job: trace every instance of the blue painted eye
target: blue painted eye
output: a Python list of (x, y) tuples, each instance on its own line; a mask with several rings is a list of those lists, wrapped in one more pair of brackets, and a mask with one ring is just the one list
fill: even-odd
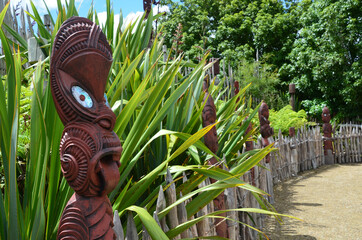
[(93, 101), (89, 94), (83, 89), (81, 87), (77, 86), (73, 86), (71, 89), (73, 96), (77, 101), (80, 104), (84, 107), (87, 108), (91, 108), (93, 105)]
[(106, 93), (104, 93), (104, 97), (106, 101), (105, 105), (106, 104), (109, 108), (110, 107), (107, 97)]

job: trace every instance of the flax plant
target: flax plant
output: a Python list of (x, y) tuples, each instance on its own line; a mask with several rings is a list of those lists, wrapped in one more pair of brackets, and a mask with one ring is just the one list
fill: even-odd
[[(118, 27), (114, 26), (114, 11), (109, 0), (107, 0), (107, 19), (102, 28), (113, 50), (113, 62), (107, 83), (107, 95), (110, 104), (117, 117), (114, 130), (121, 140), (123, 148), (120, 171), (121, 177), (118, 186), (109, 196), (114, 210), (118, 210), (121, 219), (125, 219), (128, 211), (134, 211), (137, 228), (141, 230), (143, 224), (153, 239), (167, 239), (172, 238), (204, 218), (216, 216), (217, 212), (187, 222), (164, 233), (151, 216), (155, 208), (158, 190), (167, 188), (165, 179), (166, 169), (170, 169), (177, 187), (177, 193), (184, 196), (158, 214), (161, 219), (176, 205), (188, 199), (189, 203), (186, 206), (188, 217), (193, 216), (198, 210), (206, 205), (228, 187), (240, 187), (253, 192), (256, 196), (265, 195), (264, 192), (240, 180), (243, 174), (258, 163), (268, 153), (272, 150), (271, 146), (261, 150), (240, 154), (243, 144), (251, 135), (243, 136), (250, 121), (243, 120), (249, 114), (251, 119), (257, 112), (248, 110), (250, 104), (244, 98), (245, 89), (232, 98), (225, 100), (217, 113), (219, 122), (216, 123), (220, 147), (217, 154), (212, 153), (202, 142), (202, 138), (213, 126), (202, 127), (201, 116), (204, 105), (203, 100), (202, 83), (207, 70), (213, 63), (207, 63), (207, 55), (197, 64), (188, 63), (180, 56), (172, 60), (170, 52), (164, 61), (162, 37), (153, 28), (152, 22), (159, 17), (150, 14), (146, 20), (142, 17), (122, 28), (122, 13)], [(5, 82), (0, 81), (0, 133), (1, 161), (5, 185), (0, 194), (0, 239), (56, 239), (57, 226), (63, 210), (73, 191), (67, 184), (61, 173), (59, 155), (59, 145), (63, 127), (55, 109), (49, 84), (49, 59), (55, 35), (62, 22), (74, 15), (78, 15), (74, 0), (67, 1), (64, 7), (58, 0), (58, 16), (51, 19), (54, 27), (53, 32), (48, 32), (34, 4), (31, 2), (32, 13), (27, 13), (37, 24), (40, 33), (36, 38), (47, 58), (26, 69), (23, 64), (27, 62), (27, 42), (15, 31), (8, 31), (17, 42), (11, 50), (12, 43), (5, 35), (3, 29), (11, 29), (2, 24), (8, 5), (0, 12), (0, 37), (7, 68)], [(19, 109), (21, 82), (27, 76), (31, 76), (28, 80), (33, 85), (31, 105), (30, 154), (26, 157), (25, 187), (21, 192), (17, 185), (18, 174), (16, 169), (19, 128)], [(227, 166), (228, 171), (216, 167), (212, 168), (204, 164), (211, 155)], [(277, 215), (261, 202), (263, 209), (240, 209), (237, 211), (246, 211)], [(209, 90), (215, 99), (220, 99), (220, 86), (211, 85)], [(208, 177), (213, 178), (216, 182), (201, 189), (196, 187)], [(91, 6), (87, 17), (99, 24), (96, 13)], [(179, 73), (184, 66), (193, 67), (193, 71), (185, 76)], [(179, 179), (182, 174), (189, 176), (189, 180), (184, 183)]]

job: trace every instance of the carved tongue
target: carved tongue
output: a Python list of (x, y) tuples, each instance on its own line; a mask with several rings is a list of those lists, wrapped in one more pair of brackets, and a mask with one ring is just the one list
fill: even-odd
[(113, 156), (112, 155), (108, 155), (101, 159), (100, 163), (101, 167), (101, 171), (104, 181), (104, 190), (107, 194), (109, 193), (115, 188), (119, 181), (120, 177), (118, 166), (117, 162), (113, 160)]

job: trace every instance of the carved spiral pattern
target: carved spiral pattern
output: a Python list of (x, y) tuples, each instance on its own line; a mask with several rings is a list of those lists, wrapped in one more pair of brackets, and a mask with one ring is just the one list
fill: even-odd
[(79, 168), (78, 164), (76, 160), (72, 155), (68, 154), (64, 154), (61, 160), (61, 165), (64, 175), (64, 176), (67, 180), (67, 181), (71, 182), (75, 180), (78, 174)]
[(79, 194), (83, 193), (88, 190), (89, 184), (89, 180), (87, 176), (89, 160), (87, 158), (86, 153), (82, 149), (77, 146), (72, 145), (65, 149), (65, 154), (62, 154), (61, 159), (61, 165), (63, 174), (66, 179), (71, 187)]
[(61, 160), (61, 165), (63, 174), (69, 184), (78, 194), (82, 194), (89, 195), (90, 181), (88, 174), (89, 162), (93, 155), (96, 153), (97, 149), (96, 144), (93, 138), (85, 130), (71, 126), (70, 126), (65, 128), (63, 136), (61, 142), (60, 146)]
[(83, 127), (71, 125), (66, 127), (64, 130), (63, 136), (60, 144), (60, 148), (62, 172), (68, 183), (79, 195), (90, 196), (97, 196), (101, 191), (102, 185), (98, 181), (94, 182), (90, 176), (89, 167), (90, 161), (95, 154), (100, 150), (100, 143), (97, 144), (96, 140), (85, 129), (93, 127), (84, 122)]
[[(96, 143), (94, 139), (89, 133), (82, 129), (76, 126), (67, 126), (65, 130), (64, 131), (63, 137), (60, 145), (61, 149), (65, 142), (65, 141), (72, 137), (78, 139), (79, 141), (84, 143), (89, 149), (89, 155), (93, 155), (99, 150), (96, 145)], [(83, 125), (83, 126), (91, 128), (93, 126), (88, 126), (85, 122)]]
[(89, 238), (89, 232), (88, 228), (86, 224), (86, 220), (83, 215), (80, 209), (79, 208), (71, 207), (67, 206), (63, 213), (60, 224), (59, 223), (58, 235), (58, 239), (66, 240), (70, 239), (75, 240), (88, 240)]

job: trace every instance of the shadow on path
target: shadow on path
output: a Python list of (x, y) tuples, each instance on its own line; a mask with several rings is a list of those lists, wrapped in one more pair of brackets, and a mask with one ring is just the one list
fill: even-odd
[[(278, 184), (274, 188), (275, 202), (274, 206), (278, 213), (294, 216), (303, 219), (303, 221), (290, 218), (283, 218), (283, 223), (279, 224), (274, 218), (270, 217), (266, 218), (264, 231), (271, 240), (289, 240), (336, 239), (359, 239), (357, 238), (342, 237), (338, 232), (338, 221), (341, 225), (345, 224), (346, 228), (350, 228), (350, 223), (344, 223), (350, 216), (344, 209), (340, 209), (343, 213), (334, 213), (336, 209), (345, 207), (348, 210), (355, 208), (355, 215), (358, 214), (358, 209), (361, 209), (361, 204), (358, 204), (358, 192), (354, 192), (354, 187), (358, 189), (358, 186), (351, 186), (360, 181), (362, 173), (362, 164), (347, 164), (343, 165), (329, 165), (302, 173), (298, 176)], [(350, 200), (350, 191), (354, 194), (352, 198), (357, 198), (350, 202), (351, 206), (346, 206), (342, 204), (346, 202), (343, 198)], [(346, 215), (342, 216), (345, 211)], [(322, 233), (315, 233), (318, 231)]]

